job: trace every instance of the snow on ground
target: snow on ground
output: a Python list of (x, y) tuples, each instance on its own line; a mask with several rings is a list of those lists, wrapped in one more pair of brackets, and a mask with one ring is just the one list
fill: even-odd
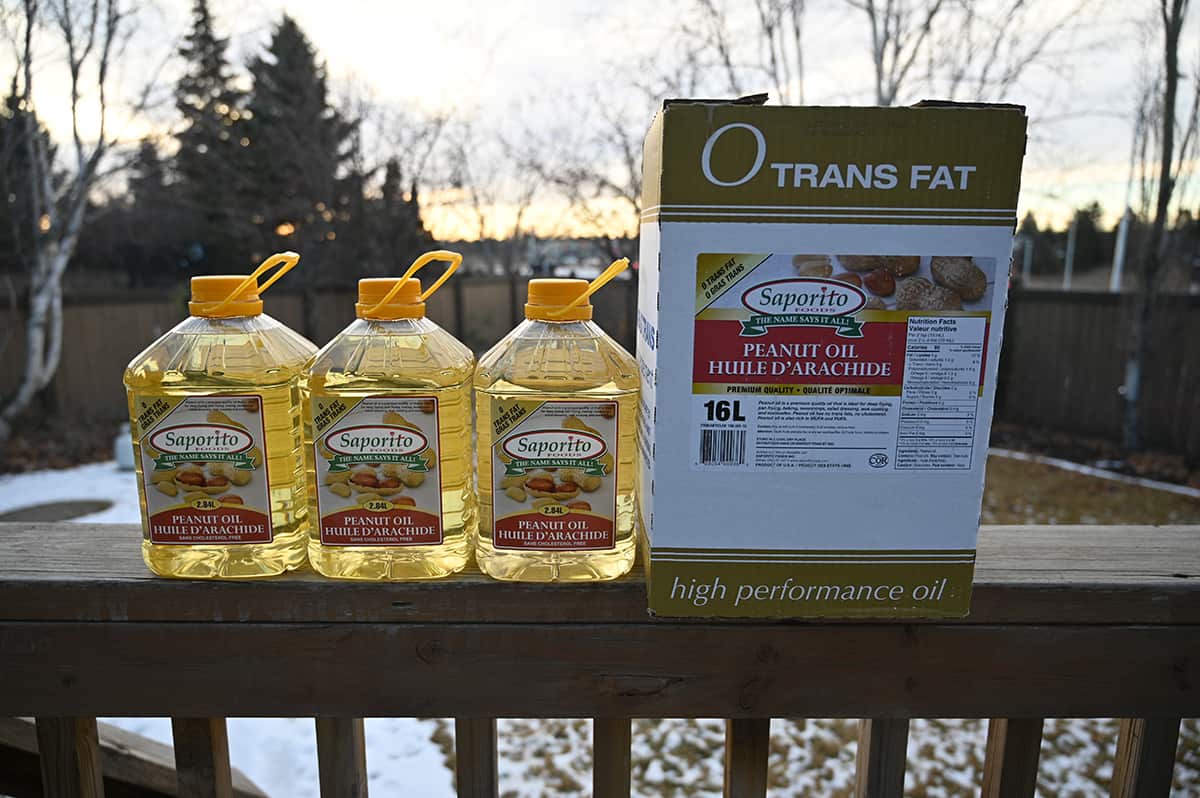
[[(269, 795), (291, 798), (319, 798), (319, 789), (316, 750), (315, 723), (311, 718), (232, 718), (227, 721), (230, 761)], [(369, 792), (382, 796), (412, 795), (433, 798), (452, 798), (454, 793), (450, 771), (443, 764), (441, 752), (430, 737), (436, 726), (434, 721), (402, 718), (365, 720)], [(165, 718), (100, 718), (103, 721), (168, 744), (172, 743), (170, 719)]]
[(114, 461), (83, 465), (67, 469), (40, 471), (0, 476), (0, 513), (41, 504), (61, 501), (94, 500), (113, 502), (112, 506), (106, 510), (72, 520), (100, 523), (140, 523), (140, 513), (134, 472), (120, 470)]
[[(632, 740), (633, 795), (644, 798), (717, 798), (722, 795), (724, 726), (721, 720), (635, 719)], [(503, 798), (537, 798), (548, 795), (579, 797), (590, 795), (591, 753), (591, 721), (578, 719), (502, 720), (499, 725), (500, 785)], [(772, 798), (849, 798), (853, 793), (858, 722), (851, 719), (778, 719), (772, 719), (768, 765), (768, 795)], [(913, 719), (910, 726), (905, 794), (917, 798), (977, 797), (981, 788), (986, 731), (986, 721)], [(1037, 791), (1039, 798), (1091, 798), (1109, 793), (1118, 726), (1114, 719), (1052, 719), (1045, 722)], [(1173, 795), (1179, 797), (1200, 795), (1200, 720), (1183, 721)], [(452, 761), (450, 722), (440, 721), (448, 761)]]
[[(500, 787), (504, 798), (538, 798), (546, 795), (581, 796), (590, 795), (592, 728), (588, 719), (516, 720), (499, 721)], [(639, 719), (634, 722), (632, 759), (635, 796), (719, 796), (722, 791), (724, 727), (720, 720)], [(857, 740), (856, 720), (774, 719), (770, 727), (769, 794), (772, 798), (851, 795)], [(417, 795), (430, 798), (453, 795), (453, 724), (451, 720), (367, 719), (367, 764), (372, 794)], [(231, 762), (271, 795), (304, 798), (318, 794), (314, 722), (310, 719), (234, 719), (228, 721)], [(987, 725), (979, 720), (915, 720), (910, 725), (906, 795), (929, 797), (978, 795)], [(1047, 798), (1085, 798), (1107, 794), (1117, 737), (1116, 720), (1046, 720), (1039, 771), (1038, 794)], [(53, 501), (93, 499), (113, 501), (112, 508), (75, 520), (105, 523), (140, 523), (134, 475), (110, 462), (59, 470), (0, 477), (0, 512)], [(1183, 721), (1173, 796), (1200, 795), (1200, 720)], [(1102, 498), (1127, 509), (1132, 502), (1138, 514), (1165, 507), (1147, 488), (1133, 487), (1129, 496), (1115, 496), (1111, 483), (1093, 487), (1092, 479), (1081, 492), (1093, 506)], [(994, 462), (989, 469), (989, 489), (996, 498), (1029, 491), (1029, 463), (1012, 470)], [(164, 742), (172, 741), (169, 718), (126, 718), (104, 720)], [(1012, 523), (1015, 512), (1006, 500), (993, 500), (991, 521)], [(1036, 521), (1046, 523), (1060, 512), (1043, 505), (1052, 499), (1038, 496)], [(1114, 523), (1124, 520), (1107, 514), (1102, 522)], [(1196, 511), (1184, 503), (1185, 521)], [(1091, 480), (1072, 473), (1070, 480)]]

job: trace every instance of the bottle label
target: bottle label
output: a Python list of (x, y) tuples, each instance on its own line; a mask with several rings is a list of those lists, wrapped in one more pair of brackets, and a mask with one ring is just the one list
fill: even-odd
[(497, 399), (491, 400), (492, 419), (493, 545), (499, 549), (551, 551), (607, 550), (615, 547), (616, 487), (615, 466), (618, 461), (618, 406), (616, 401)]
[[(997, 259), (967, 253), (959, 256), (750, 253), (702, 253), (697, 256), (690, 437), (691, 470), (730, 473), (891, 474), (906, 472), (969, 472), (983, 454), (978, 419), (987, 412), (984, 391), (993, 302), (998, 272)], [(1000, 292), (1007, 264), (999, 263)]]
[(320, 539), (323, 545), (338, 546), (356, 545), (385, 546), (435, 545), (443, 542), (442, 495), (438, 465), (439, 430), (437, 397), (404, 395), (361, 398), (338, 396), (314, 396), (311, 401)]
[(154, 544), (173, 545), (270, 543), (273, 539), (261, 396), (252, 394), (178, 397), (150, 394), (134, 395), (133, 437), (139, 442), (149, 541)]

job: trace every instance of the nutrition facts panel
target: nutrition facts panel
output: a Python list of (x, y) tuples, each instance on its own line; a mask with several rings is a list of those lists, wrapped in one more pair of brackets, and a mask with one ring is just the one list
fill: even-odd
[(912, 316), (907, 321), (907, 340), (894, 467), (899, 470), (967, 470), (971, 467), (987, 321), (980, 317), (944, 317)]

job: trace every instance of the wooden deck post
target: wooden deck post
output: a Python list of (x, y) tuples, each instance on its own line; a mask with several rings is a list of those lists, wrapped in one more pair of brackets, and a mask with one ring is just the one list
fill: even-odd
[(364, 723), (362, 718), (333, 718), (319, 717), (315, 719), (320, 788), (322, 798), (366, 798), (368, 794), (368, 782), (366, 768)]
[(903, 793), (909, 720), (905, 718), (877, 718), (860, 721), (856, 769), (855, 798), (901, 798)]
[(1143, 718), (1121, 720), (1111, 792), (1112, 798), (1168, 798), (1171, 791), (1181, 718)]
[(227, 731), (225, 718), (172, 718), (172, 724), (179, 798), (233, 798), (232, 776), (229, 757)]
[(1031, 798), (1035, 795), (1038, 765), (1043, 726), (1043, 718), (1006, 719), (994, 718), (989, 721), (982, 783), (981, 798)]
[(631, 791), (631, 718), (595, 718), (593, 724), (593, 798), (629, 798)]
[(460, 798), (496, 798), (498, 794), (498, 768), (495, 718), (455, 718), (456, 751), (456, 772), (457, 794)]
[(766, 795), (769, 745), (770, 718), (757, 719), (731, 719), (726, 721), (724, 764), (724, 798), (762, 798)]
[(100, 761), (96, 718), (72, 717), (39, 717), (35, 720), (44, 797), (49, 798), (103, 798), (104, 792), (102, 767)]

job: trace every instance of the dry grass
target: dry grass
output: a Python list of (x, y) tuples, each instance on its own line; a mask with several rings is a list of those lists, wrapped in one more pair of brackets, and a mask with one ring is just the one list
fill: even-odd
[(1084, 475), (1047, 465), (992, 456), (988, 462), (981, 522), (988, 524), (1200, 524), (1200, 501), (1188, 497), (1134, 485)]

